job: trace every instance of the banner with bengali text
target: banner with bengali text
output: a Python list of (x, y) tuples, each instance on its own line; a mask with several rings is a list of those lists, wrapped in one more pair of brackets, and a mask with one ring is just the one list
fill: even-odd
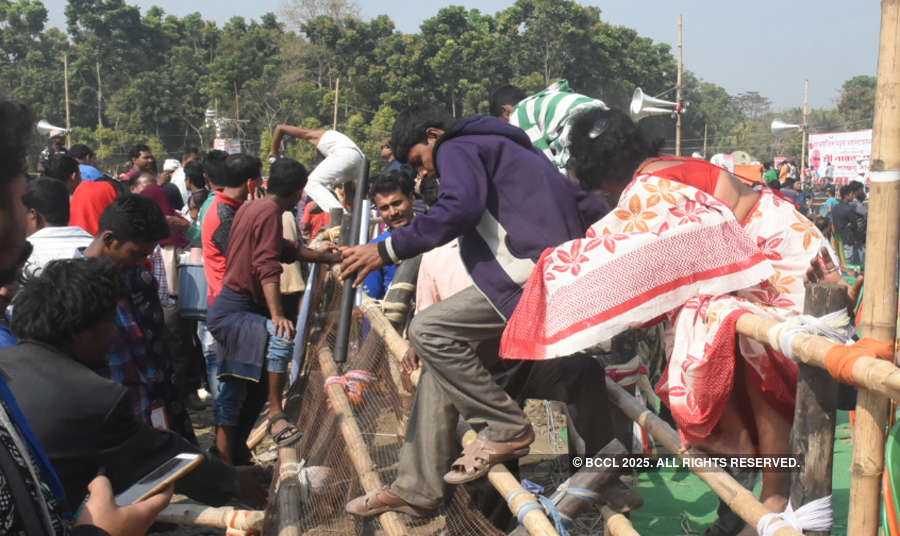
[(869, 172), (869, 165), (872, 143), (872, 129), (855, 131), (830, 133), (809, 134), (809, 167), (818, 173), (819, 178), (825, 177), (828, 163), (832, 164), (834, 181), (838, 183), (847, 183), (852, 180), (868, 182)]

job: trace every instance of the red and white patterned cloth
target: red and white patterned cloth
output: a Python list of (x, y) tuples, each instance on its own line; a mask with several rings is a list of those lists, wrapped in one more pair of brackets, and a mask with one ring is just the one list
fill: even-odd
[(780, 320), (803, 311), (805, 270), (826, 242), (812, 223), (768, 189), (763, 189), (756, 205), (742, 225), (726, 205), (699, 189), (659, 176), (662, 172), (638, 175), (621, 195), (618, 207), (592, 226), (585, 237), (545, 251), (502, 338), (501, 356), (513, 359), (550, 359), (580, 352), (631, 328), (666, 317), (669, 362), (656, 391), (669, 406), (685, 442), (695, 442), (708, 436), (719, 420), (734, 383), (736, 347), (747, 364), (748, 378), (778, 408), (792, 408), (796, 379), (796, 365), (767, 347), (735, 334), (734, 325), (741, 314), (749, 312)]

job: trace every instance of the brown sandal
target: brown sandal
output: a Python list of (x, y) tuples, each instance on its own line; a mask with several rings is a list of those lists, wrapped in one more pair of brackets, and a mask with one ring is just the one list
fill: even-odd
[(528, 454), (530, 444), (534, 441), (535, 437), (531, 424), (515, 439), (503, 442), (493, 441), (486, 439), (479, 434), (474, 441), (464, 448), (460, 457), (451, 464), (450, 471), (443, 476), (444, 481), (449, 484), (463, 484), (483, 477), (493, 465), (524, 456)]
[(399, 512), (416, 517), (427, 517), (435, 514), (437, 508), (428, 508), (412, 505), (392, 492), (387, 485), (380, 489), (370, 492), (363, 496), (358, 497), (348, 502), (345, 508), (346, 512), (362, 517), (371, 517), (389, 511)]

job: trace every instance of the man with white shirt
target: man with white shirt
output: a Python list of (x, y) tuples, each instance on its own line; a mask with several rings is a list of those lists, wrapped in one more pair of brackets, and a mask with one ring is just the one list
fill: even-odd
[(309, 174), (305, 189), (306, 195), (314, 200), (321, 209), (327, 213), (334, 208), (344, 208), (333, 191), (334, 187), (349, 182), (355, 182), (362, 174), (365, 157), (357, 145), (347, 136), (334, 130), (310, 129), (288, 125), (278, 125), (274, 131), (269, 155), (270, 163), (274, 163), (280, 152), (282, 137), (287, 136), (305, 140), (314, 145), (319, 153), (324, 159)]
[(180, 166), (174, 168), (171, 177), (171, 183), (177, 187), (183, 199), (183, 206), (187, 206), (189, 198), (192, 192), (187, 183), (185, 171), (185, 166), (192, 161), (200, 161), (200, 156), (199, 151), (195, 146), (184, 150), (181, 156)]
[(73, 258), (76, 248), (89, 246), (94, 237), (82, 228), (75, 226), (67, 226), (69, 219), (69, 193), (65, 183), (49, 177), (40, 177), (29, 182), (22, 200), (27, 210), (27, 231), (28, 241), (33, 245), (33, 250), (26, 264), (26, 272), (37, 274), (51, 260)]

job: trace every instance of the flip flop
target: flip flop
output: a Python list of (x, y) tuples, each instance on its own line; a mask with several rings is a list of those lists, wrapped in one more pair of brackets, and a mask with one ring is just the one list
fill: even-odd
[(488, 440), (479, 434), (474, 441), (464, 448), (461, 456), (451, 464), (450, 471), (444, 475), (443, 480), (449, 484), (462, 484), (476, 480), (486, 475), (493, 465), (528, 455), (529, 445), (534, 441), (535, 436), (530, 423), (523, 433), (513, 440), (502, 442)]
[[(267, 431), (277, 446), (282, 447), (288, 446), (298, 441), (303, 434), (288, 419), (285, 413), (281, 412), (268, 419)], [(283, 420), (288, 424), (281, 431), (273, 435), (272, 430), (273, 424)]]

